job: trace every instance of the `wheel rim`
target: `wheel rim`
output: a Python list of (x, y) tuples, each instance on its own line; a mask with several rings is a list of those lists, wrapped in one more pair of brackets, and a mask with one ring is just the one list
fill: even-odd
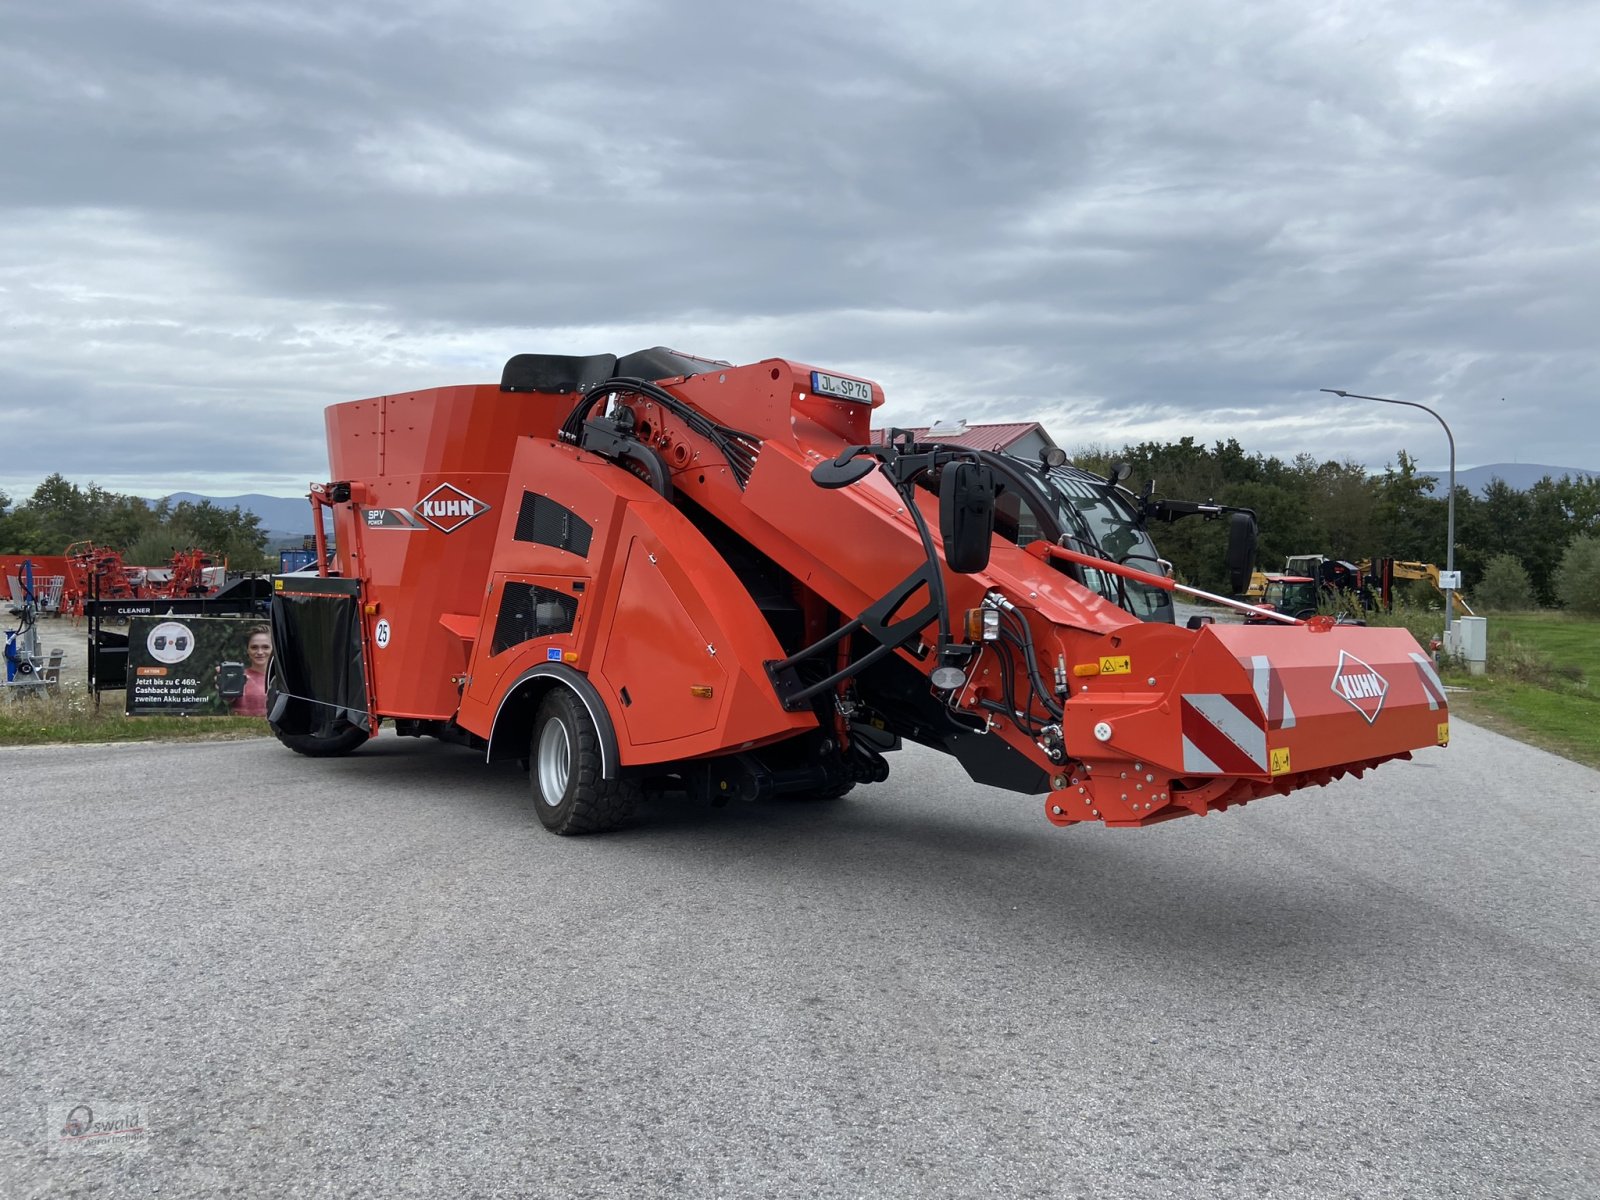
[(556, 808), (564, 799), (569, 777), (571, 762), (571, 745), (565, 723), (557, 718), (546, 723), (541, 732), (537, 760), (537, 766), (541, 797), (546, 804)]

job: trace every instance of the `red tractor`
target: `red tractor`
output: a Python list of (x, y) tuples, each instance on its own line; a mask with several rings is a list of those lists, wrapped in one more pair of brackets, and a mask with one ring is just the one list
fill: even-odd
[[(950, 754), (979, 783), (1043, 797), (1050, 822), (1141, 826), (1323, 783), (1448, 740), (1448, 709), (1431, 663), (1406, 631), (1315, 623), (1271, 630), (1235, 625), (1174, 626), (1168, 579), (1145, 529), (1149, 518), (1222, 515), (1214, 506), (1152, 500), (1066, 464), (1059, 451), (1038, 462), (899, 436), (873, 445), (869, 419), (884, 397), (877, 383), (780, 359), (735, 366), (657, 348), (624, 356), (516, 355), (497, 384), (443, 387), (339, 404), (327, 410), (331, 480), (311, 487), (316, 530), (329, 509), (338, 543), (332, 570), (275, 577), (268, 721), (283, 743), (305, 755), (351, 752), (388, 720), (399, 735), (434, 736), (529, 764), (542, 823), (561, 834), (606, 830), (626, 820), (642, 791), (679, 790), (716, 801), (796, 794), (835, 796), (888, 775), (888, 755), (908, 739)], [(1232, 566), (1247, 575), (1254, 524), (1234, 512)]]

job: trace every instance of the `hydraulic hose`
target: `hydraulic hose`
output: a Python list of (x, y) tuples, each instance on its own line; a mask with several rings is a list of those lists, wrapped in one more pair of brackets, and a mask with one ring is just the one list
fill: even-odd
[(726, 458), (741, 489), (745, 487), (754, 468), (761, 441), (753, 435), (712, 421), (687, 403), (652, 381), (628, 377), (619, 377), (599, 383), (581, 398), (561, 426), (561, 437), (576, 444), (581, 437), (585, 415), (599, 396), (610, 394), (630, 394), (642, 396), (656, 402), (682, 420), (694, 432), (710, 441)]

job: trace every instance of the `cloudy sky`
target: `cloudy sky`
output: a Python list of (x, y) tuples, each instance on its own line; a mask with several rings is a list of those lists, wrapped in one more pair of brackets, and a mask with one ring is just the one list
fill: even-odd
[(1422, 412), (1320, 395), (1331, 386), (1436, 405), (1456, 433), (1459, 466), (1515, 461), (1600, 469), (1600, 5), (1559, 0), (1375, 2), (811, 0), (769, 5), (720, 0), (386, 0), (13, 0), (0, 11), (0, 488), (24, 496), (50, 470), (124, 491), (296, 494), (327, 472), (320, 413), (331, 402), (438, 384), (491, 381), (514, 352), (621, 353), (659, 343), (740, 363), (778, 355), (879, 380), (890, 397), (882, 421), (1039, 419), (1067, 447), (1234, 436), (1250, 451), (1386, 464), (1404, 447), (1430, 469), (1446, 463), (1444, 432)]

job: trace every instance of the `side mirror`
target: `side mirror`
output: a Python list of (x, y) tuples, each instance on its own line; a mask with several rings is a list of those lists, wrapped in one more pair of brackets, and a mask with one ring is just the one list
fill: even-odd
[(995, 489), (993, 473), (989, 467), (971, 462), (954, 462), (946, 465), (940, 473), (940, 525), (946, 562), (951, 570), (965, 574), (981, 571), (989, 561), (995, 517)]
[(1257, 541), (1257, 529), (1254, 515), (1249, 512), (1235, 512), (1230, 515), (1228, 543), (1225, 562), (1229, 577), (1232, 594), (1241, 595), (1247, 591), (1252, 573)]

